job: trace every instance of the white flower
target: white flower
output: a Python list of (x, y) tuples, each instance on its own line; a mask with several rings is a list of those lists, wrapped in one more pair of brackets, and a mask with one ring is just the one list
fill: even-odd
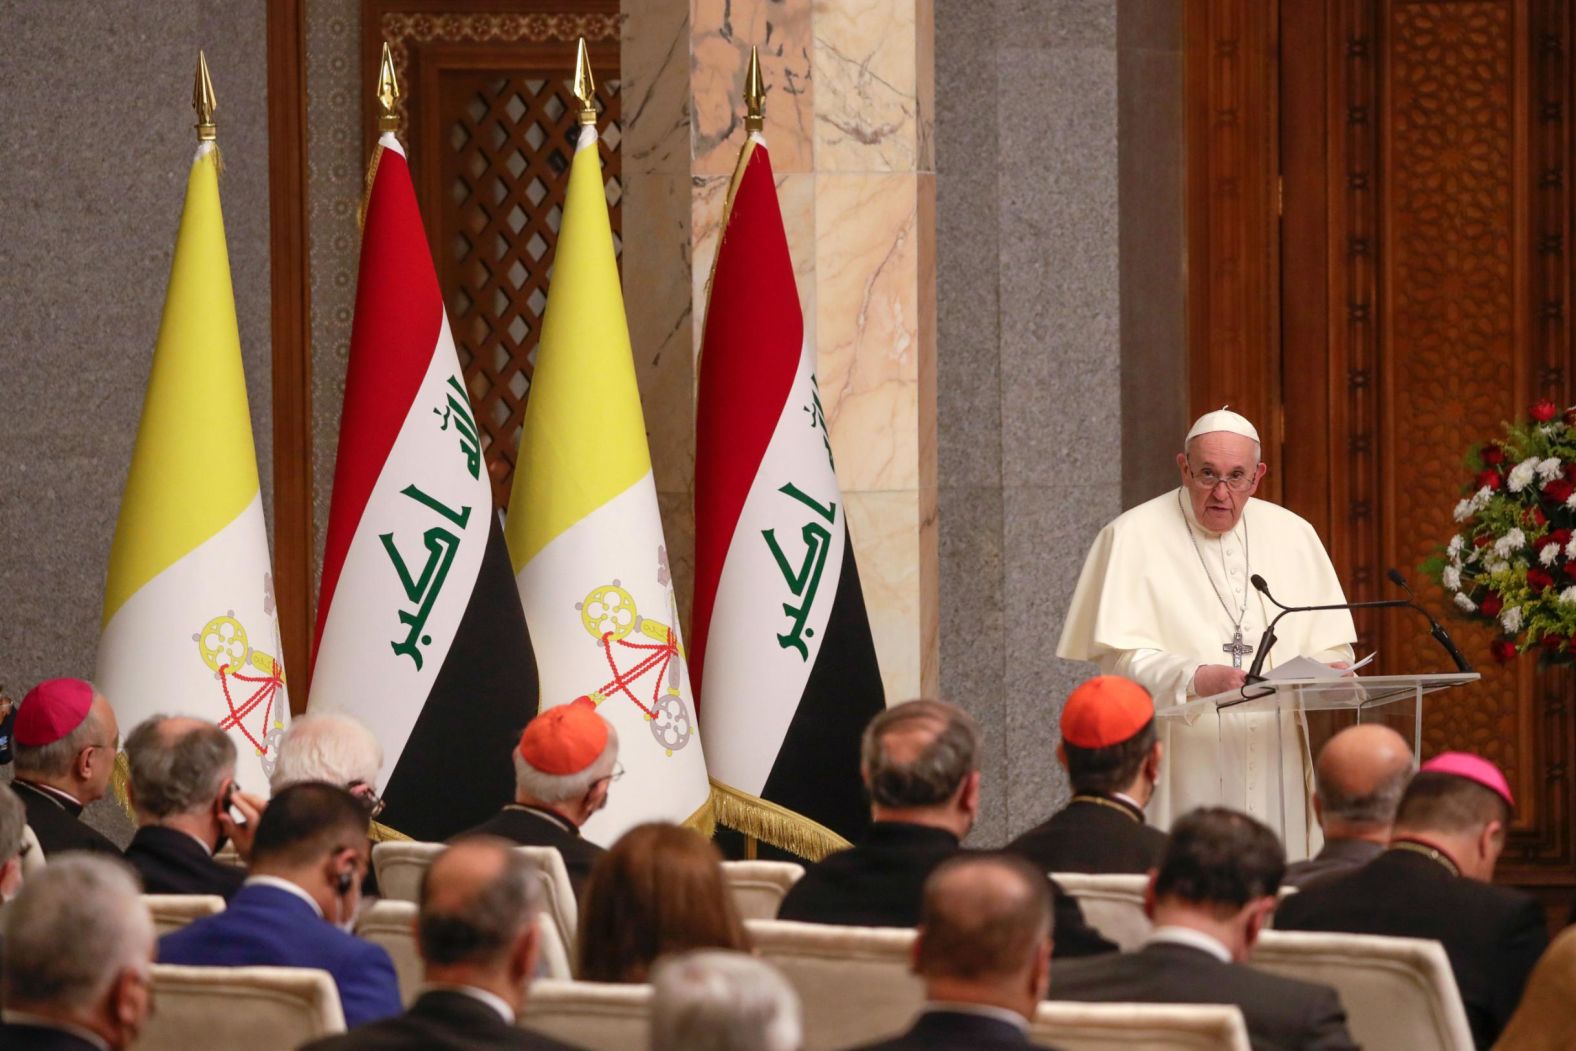
[[(1461, 535), (1457, 534), (1452, 536), (1447, 546), (1447, 553), (1453, 557), (1458, 556), (1464, 543), (1464, 539)], [(1572, 542), (1576, 542), (1575, 538)]]
[[(1469, 506), (1473, 512), (1480, 510), (1488, 505), (1493, 496), (1493, 490), (1486, 485), (1477, 491), (1472, 497), (1469, 502)], [(1576, 499), (1576, 493), (1573, 493), (1573, 499)]]
[(1453, 598), (1456, 605), (1466, 612), (1472, 612), (1476, 610), (1476, 605), (1468, 595), (1464, 592), (1457, 592)]
[(1507, 558), (1525, 545), (1525, 534), (1518, 528), (1512, 528), (1494, 542), (1493, 546), (1496, 553)]
[(1558, 601), (1563, 604), (1576, 604), (1576, 585), (1573, 585), (1560, 592), (1558, 596)]
[(1564, 552), (1567, 558), (1576, 559), (1576, 537), (1573, 538), (1565, 547)]
[(1569, 508), (1576, 509), (1576, 492), (1573, 493), (1565, 502), (1565, 506)]
[(1460, 571), (1457, 567), (1451, 566), (1446, 566), (1442, 572), (1442, 583), (1445, 588), (1451, 591), (1458, 591), (1460, 587)]
[(1488, 573), (1495, 574), (1505, 572), (1510, 569), (1510, 565), (1508, 561), (1496, 559), (1488, 562), (1485, 567)]
[(1462, 498), (1455, 506), (1453, 513), (1453, 517), (1456, 522), (1463, 522), (1472, 514), (1472, 506), (1468, 499)]
[(1522, 624), (1522, 612), (1520, 606), (1513, 606), (1503, 610), (1500, 617), (1501, 623), (1506, 633), (1514, 635), (1520, 631)]
[(1507, 487), (1512, 492), (1520, 492), (1534, 480), (1538, 463), (1537, 458), (1529, 458), (1514, 466), (1507, 476)]
[(1539, 478), (1545, 483), (1561, 476), (1563, 466), (1560, 460), (1554, 456), (1542, 460), (1537, 465), (1536, 470)]
[(1555, 562), (1561, 551), (1561, 546), (1556, 543), (1550, 543), (1543, 546), (1540, 552), (1539, 561), (1545, 566), (1551, 566)]

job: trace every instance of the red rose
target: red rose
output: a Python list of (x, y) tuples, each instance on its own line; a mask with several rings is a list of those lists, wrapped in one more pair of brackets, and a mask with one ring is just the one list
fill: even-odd
[(1474, 546), (1481, 548), (1489, 545), (1493, 539), (1491, 535), (1487, 534), (1480, 534), (1474, 538), (1473, 542)]
[(1547, 523), (1547, 518), (1538, 506), (1533, 506), (1525, 513), (1524, 518), (1535, 525), (1541, 527)]
[(1576, 484), (1564, 478), (1556, 478), (1546, 483), (1543, 488), (1543, 494), (1555, 504), (1564, 504), (1576, 490)]
[(1503, 607), (1503, 599), (1496, 593), (1490, 592), (1479, 605), (1481, 612), (1487, 617), (1497, 617)]
[(1543, 591), (1554, 584), (1554, 577), (1544, 569), (1534, 567), (1527, 570), (1527, 584), (1535, 593)]
[(1501, 447), (1493, 442), (1484, 445), (1480, 451), (1479, 457), (1481, 462), (1486, 465), (1498, 465), (1504, 462), (1505, 456)]
[(1550, 531), (1545, 538), (1544, 543), (1553, 543), (1558, 545), (1562, 548), (1569, 543), (1572, 537), (1572, 530), (1561, 528)]
[(1501, 484), (1501, 477), (1497, 470), (1485, 469), (1476, 476), (1474, 484), (1474, 491), (1486, 487), (1493, 491), (1497, 491)]
[(1517, 648), (1514, 642), (1508, 639), (1498, 639), (1491, 643), (1491, 652), (1494, 659), (1501, 663), (1507, 663), (1515, 659), (1517, 655)]
[(1567, 577), (1576, 580), (1576, 562), (1568, 561), (1563, 564), (1563, 571)]
[(1550, 634), (1541, 637), (1541, 645), (1547, 650), (1552, 651), (1556, 651), (1560, 649), (1565, 641), (1562, 637)]
[(1545, 399), (1537, 402), (1530, 407), (1529, 414), (1534, 420), (1540, 423), (1546, 423), (1553, 420), (1559, 411), (1552, 401)]

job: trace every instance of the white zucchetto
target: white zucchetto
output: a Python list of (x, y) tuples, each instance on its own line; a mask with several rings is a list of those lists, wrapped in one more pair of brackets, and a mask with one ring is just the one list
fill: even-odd
[(1205, 413), (1194, 423), (1184, 439), (1184, 444), (1203, 434), (1215, 432), (1228, 432), (1246, 437), (1257, 443), (1260, 439), (1258, 432), (1252, 423), (1240, 414), (1223, 407), (1221, 409)]

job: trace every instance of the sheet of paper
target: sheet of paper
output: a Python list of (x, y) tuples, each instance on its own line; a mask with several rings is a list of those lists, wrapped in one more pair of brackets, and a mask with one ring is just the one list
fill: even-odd
[(1338, 679), (1356, 672), (1371, 663), (1377, 655), (1377, 650), (1345, 670), (1334, 669), (1325, 664), (1307, 657), (1299, 656), (1288, 662), (1278, 666), (1264, 676), (1268, 680), (1277, 681), (1297, 679)]

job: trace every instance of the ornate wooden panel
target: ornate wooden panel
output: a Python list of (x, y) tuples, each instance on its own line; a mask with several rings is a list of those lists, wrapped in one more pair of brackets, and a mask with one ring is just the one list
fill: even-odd
[[(497, 505), (506, 505), (567, 183), (567, 172), (578, 135), (578, 104), (571, 89), (576, 38), (586, 37), (597, 84), (600, 144), (617, 251), (621, 212), (617, 3), (607, 0), (444, 3), (415, 0), (365, 0), (364, 53), (371, 69), (382, 42), (387, 39), (404, 89), (405, 141), (453, 332), (480, 427)], [(371, 108), (367, 110), (368, 150), (376, 134)]]

